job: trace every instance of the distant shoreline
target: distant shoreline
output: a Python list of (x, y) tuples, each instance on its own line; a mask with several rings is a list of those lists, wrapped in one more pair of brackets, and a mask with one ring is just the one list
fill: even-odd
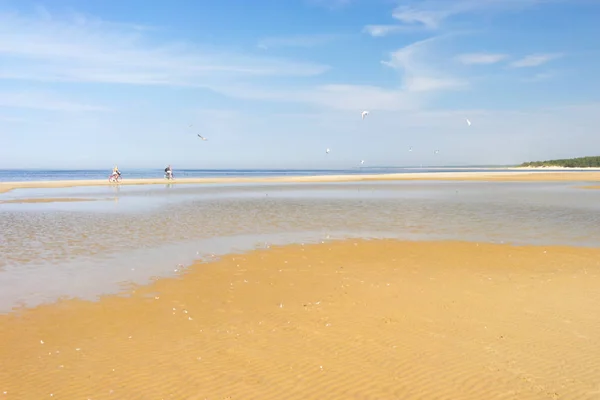
[(0, 182), (0, 194), (16, 189), (35, 188), (39, 189), (46, 188), (59, 188), (93, 186), (119, 186), (142, 185), (187, 184), (223, 184), (256, 183), (324, 183), (368, 181), (433, 181), (437, 180), (443, 181), (550, 181), (593, 182), (600, 182), (600, 172), (594, 172), (590, 170), (579, 172), (527, 172), (526, 170), (535, 168), (515, 168), (513, 172), (443, 172), (409, 173), (338, 175), (255, 177), (186, 178), (182, 178), (168, 181), (163, 178), (149, 179), (125, 179), (118, 184), (99, 179), (81, 180), (41, 181)]
[(549, 170), (547, 169), (558, 170), (579, 171), (579, 170), (584, 171), (600, 171), (600, 167), (574, 167), (554, 166), (519, 166), (521, 167), (508, 168), (511, 169), (517, 170), (538, 169), (544, 169)]
[(518, 167), (541, 168), (562, 168), (585, 169), (592, 168), (596, 169), (600, 168), (600, 156), (585, 156), (581, 157), (566, 159), (558, 159), (539, 161), (532, 161), (523, 163)]

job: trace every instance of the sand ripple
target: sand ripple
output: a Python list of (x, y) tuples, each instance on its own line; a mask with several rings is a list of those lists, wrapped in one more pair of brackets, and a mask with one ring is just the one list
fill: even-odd
[(515, 247), (506, 245), (442, 242), (347, 241), (307, 246), (290, 246), (228, 256), (217, 262), (196, 265), (178, 279), (162, 279), (149, 286), (136, 288), (128, 297), (110, 296), (96, 303), (70, 300), (0, 317), (0, 340), (11, 345), (0, 347), (0, 394), (5, 390), (9, 399), (88, 399), (527, 399), (598, 399), (600, 395), (600, 340), (600, 317), (596, 309), (600, 301), (600, 250), (562, 247)]

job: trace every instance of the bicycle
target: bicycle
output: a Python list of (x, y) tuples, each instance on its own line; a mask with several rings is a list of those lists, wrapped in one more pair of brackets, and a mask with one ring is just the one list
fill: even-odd
[(110, 174), (108, 178), (109, 183), (119, 183), (121, 180), (121, 176), (117, 174)]

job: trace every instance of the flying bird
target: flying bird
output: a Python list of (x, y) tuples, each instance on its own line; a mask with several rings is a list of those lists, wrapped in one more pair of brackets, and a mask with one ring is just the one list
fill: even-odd
[(199, 134), (197, 135), (201, 140), (206, 141), (207, 141), (207, 138), (204, 137)]
[(369, 115), (369, 111), (363, 111), (361, 114), (362, 119), (364, 120), (367, 115)]
[(438, 154), (439, 152), (439, 150), (435, 150), (434, 153), (434, 154)]
[(361, 160), (360, 164), (363, 165), (365, 161), (366, 160)]
[(467, 117), (466, 121), (469, 127), (470, 125), (471, 127), (471, 122)]
[(409, 147), (409, 152), (412, 152), (413, 150), (413, 148), (411, 147)]
[(326, 154), (329, 154), (330, 153), (330, 149), (328, 147), (326, 150)]

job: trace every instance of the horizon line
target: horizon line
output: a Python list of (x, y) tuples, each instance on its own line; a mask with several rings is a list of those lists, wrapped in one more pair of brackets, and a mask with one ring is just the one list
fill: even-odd
[[(268, 171), (334, 171), (338, 170), (340, 171), (354, 169), (405, 169), (409, 168), (413, 169), (438, 168), (487, 168), (510, 167), (522, 164), (487, 164), (471, 165), (468, 164), (464, 165), (418, 165), (396, 166), (368, 166), (364, 167), (358, 166), (353, 166), (337, 168), (184, 168), (175, 169), (181, 171)], [(53, 168), (49, 167), (43, 168), (4, 168), (0, 167), (0, 171), (90, 171), (104, 171), (111, 168)], [(161, 170), (164, 168), (134, 167), (129, 170)]]

